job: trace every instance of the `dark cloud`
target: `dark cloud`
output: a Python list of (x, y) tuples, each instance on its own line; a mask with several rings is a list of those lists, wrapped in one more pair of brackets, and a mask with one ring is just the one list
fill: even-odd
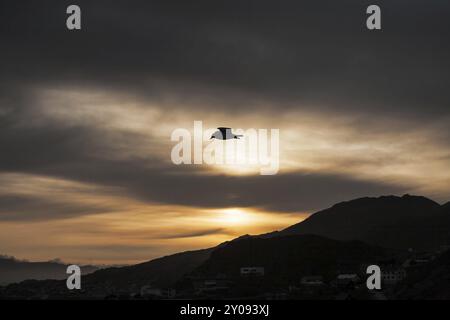
[(104, 205), (99, 205), (76, 203), (50, 196), (46, 197), (21, 196), (15, 195), (0, 195), (0, 221), (36, 221), (68, 218), (83, 215), (104, 213), (113, 211), (118, 209)]
[[(151, 158), (145, 159), (132, 157), (122, 160), (111, 158), (108, 151), (103, 158), (99, 150), (107, 150), (112, 142), (103, 138), (108, 135), (98, 131), (96, 135), (90, 134), (90, 144), (85, 144), (83, 138), (87, 131), (82, 130), (78, 132), (71, 128), (56, 132), (48, 122), (47, 129), (29, 134), (25, 131), (17, 131), (18, 139), (2, 141), (7, 151), (0, 159), (0, 168), (4, 171), (22, 172), (43, 175), (113, 187), (121, 193), (148, 203), (155, 202), (203, 207), (255, 206), (280, 211), (309, 211), (342, 200), (361, 196), (404, 192), (406, 187), (377, 182), (361, 181), (353, 178), (336, 175), (297, 173), (280, 173), (274, 176), (234, 176), (203, 174), (197, 166), (176, 166), (171, 164), (165, 165)], [(8, 131), (0, 130), (1, 136), (9, 136)], [(47, 135), (55, 139), (43, 139)], [(105, 143), (100, 148), (99, 142)]]
[(227, 232), (225, 228), (211, 228), (209, 229), (205, 229), (188, 232), (182, 233), (167, 234), (158, 238), (162, 239), (175, 239), (186, 238), (199, 237), (217, 234), (227, 234)]
[[(266, 101), (271, 112), (299, 108), (327, 109), (348, 114), (361, 113), (368, 118), (378, 115), (400, 114), (403, 118), (426, 119), (442, 119), (449, 114), (450, 92), (446, 87), (450, 81), (449, 4), (444, 2), (404, 1), (377, 1), (383, 9), (383, 31), (371, 33), (365, 29), (365, 9), (370, 3), (366, 1), (194, 1), (76, 1), (82, 7), (83, 31), (71, 33), (65, 29), (65, 9), (72, 1), (17, 1), (7, 0), (0, 3), (0, 126), (0, 171), (39, 174), (121, 188), (124, 193), (143, 201), (206, 207), (255, 206), (278, 211), (301, 211), (318, 209), (338, 201), (363, 196), (405, 192), (405, 187), (382, 182), (364, 181), (340, 175), (297, 173), (282, 173), (275, 176), (241, 176), (201, 175), (198, 168), (166, 166), (153, 157), (119, 160), (111, 155), (118, 140), (133, 141), (141, 137), (129, 133), (106, 131), (95, 127), (52, 122), (37, 125), (33, 122), (41, 116), (31, 93), (40, 88), (74, 86), (127, 92), (148, 100), (164, 103), (167, 96), (182, 101), (185, 108), (207, 108), (212, 115), (215, 104), (244, 109), (235, 112), (255, 112), (253, 101)], [(59, 203), (49, 205), (50, 210), (44, 213), (43, 204), (28, 199), (4, 198), (0, 202), (7, 212), (18, 211), (18, 220), (32, 204), (37, 214), (67, 214), (90, 212), (84, 208), (61, 207)]]
[(391, 113), (414, 117), (447, 115), (450, 96), (446, 86), (450, 79), (449, 53), (450, 5), (444, 1), (424, 4), (424, 1), (377, 1), (383, 10), (383, 31), (369, 32), (365, 27), (365, 10), (371, 2), (355, 0), (339, 1), (324, 0), (314, 1), (194, 1), (78, 1), (83, 14), (83, 31), (71, 33), (65, 29), (65, 8), (72, 2), (66, 1), (17, 2), (3, 1), (0, 18), (2, 45), (1, 55), (2, 83), (14, 82), (16, 86), (38, 84), (57, 85), (71, 84), (109, 88), (137, 93), (148, 99), (163, 101), (166, 95), (195, 103), (205, 98), (232, 106), (251, 105), (252, 99), (266, 99), (281, 108), (293, 108), (299, 105), (346, 111)]
[[(42, 121), (28, 123), (25, 119), (37, 119), (38, 111), (32, 108), (18, 108), (2, 116), (3, 125), (0, 129), (0, 144), (2, 148), (2, 157), (0, 157), (0, 171), (36, 174), (113, 187), (111, 194), (126, 195), (145, 202), (219, 208), (217, 207), (254, 206), (279, 211), (310, 211), (346, 199), (363, 196), (404, 192), (405, 187), (384, 183), (358, 180), (353, 178), (336, 175), (297, 173), (281, 173), (275, 176), (232, 176), (203, 174), (199, 166), (177, 166), (164, 162), (156, 156), (116, 158), (115, 154), (120, 152), (122, 145), (141, 145), (153, 142), (137, 134), (118, 130), (96, 128), (95, 126), (71, 125), (60, 121), (42, 118)], [(53, 202), (50, 194), (46, 202), (48, 209), (38, 199), (10, 199), (2, 204), (3, 219), (27, 219), (62, 218), (76, 214), (88, 214), (112, 208), (86, 208), (82, 205), (76, 204)]]
[[(310, 211), (338, 201), (361, 196), (404, 192), (406, 187), (377, 182), (363, 181), (338, 175), (297, 173), (280, 173), (274, 176), (229, 176), (217, 174), (204, 174), (198, 166), (177, 166), (166, 163), (151, 155), (145, 158), (132, 156), (121, 159), (115, 158), (114, 153), (118, 141), (122, 139), (124, 145), (139, 144), (139, 136), (118, 130), (113, 131), (89, 127), (65, 126), (61, 123), (47, 120), (37, 127), (31, 126), (20, 127), (17, 122), (6, 120), (10, 123), (0, 128), (0, 144), (4, 152), (0, 160), (0, 171), (5, 172), (17, 172), (42, 175), (113, 187), (111, 192), (132, 197), (141, 201), (204, 207), (212, 207), (255, 206), (278, 211)], [(6, 211), (12, 203), (18, 211), (17, 219), (32, 218), (24, 212), (36, 207), (34, 216), (61, 217), (72, 214), (78, 210), (79, 214), (91, 213), (96, 210), (101, 211), (105, 208), (92, 208), (88, 210), (67, 204), (63, 208), (58, 204), (49, 204), (49, 210), (45, 213), (45, 206), (20, 199), (2, 204)], [(2, 218), (14, 216), (4, 214)]]

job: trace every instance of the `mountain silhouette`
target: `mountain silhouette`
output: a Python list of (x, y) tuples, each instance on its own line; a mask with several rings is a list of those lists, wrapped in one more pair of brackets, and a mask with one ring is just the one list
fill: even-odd
[(411, 248), (422, 250), (432, 249), (438, 247), (449, 240), (450, 224), (450, 209), (448, 205), (444, 206), (424, 197), (406, 195), (402, 197), (390, 196), (384, 196), (376, 198), (362, 198), (337, 204), (327, 209), (318, 212), (301, 222), (278, 232), (277, 236), (297, 234), (314, 234), (338, 240), (359, 240), (374, 245), (390, 248), (406, 249)]
[(384, 258), (389, 251), (379, 247), (371, 246), (359, 241), (338, 241), (314, 235), (293, 235), (268, 238), (260, 238), (252, 237), (232, 242), (213, 251), (210, 257), (194, 271), (203, 275), (212, 276), (219, 274), (230, 276), (239, 276), (240, 268), (248, 266), (260, 266), (265, 268), (265, 273), (273, 279), (298, 280), (305, 275), (318, 274), (327, 276), (331, 278), (341, 269), (348, 272), (349, 268), (356, 272), (362, 263), (372, 264), (377, 261)]
[(448, 202), (441, 207), (446, 210), (450, 210), (450, 202)]
[[(332, 277), (343, 265), (359, 265), (375, 261), (385, 255), (411, 248), (418, 250), (432, 250), (440, 246), (450, 244), (450, 207), (449, 203), (442, 206), (426, 197), (405, 195), (401, 197), (393, 196), (384, 196), (376, 198), (367, 197), (339, 203), (329, 208), (313, 214), (305, 220), (283, 230), (255, 236), (245, 235), (211, 248), (174, 254), (132, 266), (102, 269), (83, 277), (84, 294), (100, 297), (113, 292), (138, 292), (143, 285), (161, 288), (173, 287), (188, 276), (224, 274), (234, 277), (241, 267), (250, 266), (264, 266), (273, 281), (295, 280), (302, 275), (319, 274)], [(66, 293), (65, 284), (61, 282), (44, 281), (39, 284), (27, 282), (10, 287), (20, 294), (30, 291), (28, 286), (36, 287), (42, 286), (53, 292), (58, 285), (61, 291)], [(8, 286), (3, 293), (8, 296)]]

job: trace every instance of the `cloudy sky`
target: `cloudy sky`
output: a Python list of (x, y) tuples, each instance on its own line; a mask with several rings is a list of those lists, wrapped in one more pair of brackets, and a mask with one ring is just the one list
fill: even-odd
[[(0, 6), (0, 253), (35, 260), (61, 258), (66, 261), (89, 263), (134, 263), (178, 251), (212, 246), (245, 233), (255, 234), (283, 228), (303, 219), (310, 213), (338, 202), (358, 197), (410, 193), (424, 195), (442, 203), (450, 200), (450, 58), (450, 4), (446, 1), (403, 0), (375, 1), (382, 9), (382, 31), (370, 31), (365, 28), (366, 8), (373, 2), (361, 0), (269, 1), (218, 0), (198, 1), (23, 1), (3, 0)], [(195, 119), (203, 121), (204, 127), (261, 128), (280, 130), (280, 169), (277, 175), (263, 176), (253, 166), (173, 165), (170, 156), (172, 148), (171, 134), (177, 127), (192, 130)], [(82, 31), (66, 30), (67, 6), (75, 3), (82, 9)]]

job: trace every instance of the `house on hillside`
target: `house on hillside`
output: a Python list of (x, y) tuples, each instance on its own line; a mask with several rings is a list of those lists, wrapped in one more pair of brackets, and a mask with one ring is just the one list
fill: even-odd
[(406, 260), (403, 264), (404, 269), (405, 268), (419, 266), (427, 263), (435, 259), (436, 257), (437, 256), (433, 253), (424, 252), (426, 253), (420, 253), (414, 254), (411, 258)]
[(241, 267), (240, 270), (240, 275), (243, 276), (264, 276), (265, 272), (264, 267)]
[(227, 292), (229, 289), (230, 282), (228, 280), (224, 279), (203, 279), (205, 280), (195, 281), (194, 283), (194, 287), (197, 294), (214, 294)]
[(149, 285), (145, 285), (147, 286), (142, 286), (140, 290), (140, 295), (143, 297), (149, 296), (154, 297), (165, 299), (170, 299), (175, 297), (176, 295), (176, 290), (171, 288), (167, 288), (163, 289), (153, 287)]
[(303, 276), (301, 280), (301, 285), (306, 286), (320, 286), (324, 284), (322, 276)]
[(352, 287), (356, 285), (356, 284), (360, 282), (360, 280), (359, 276), (355, 273), (347, 274), (339, 274), (336, 278), (335, 282), (338, 287)]

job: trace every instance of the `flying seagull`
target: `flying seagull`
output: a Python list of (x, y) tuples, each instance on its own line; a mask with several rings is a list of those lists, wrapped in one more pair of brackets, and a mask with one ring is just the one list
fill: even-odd
[(241, 137), (243, 137), (243, 135), (236, 135), (232, 133), (231, 128), (221, 127), (219, 127), (217, 131), (213, 133), (210, 139), (216, 139), (225, 140), (234, 139), (238, 139)]

